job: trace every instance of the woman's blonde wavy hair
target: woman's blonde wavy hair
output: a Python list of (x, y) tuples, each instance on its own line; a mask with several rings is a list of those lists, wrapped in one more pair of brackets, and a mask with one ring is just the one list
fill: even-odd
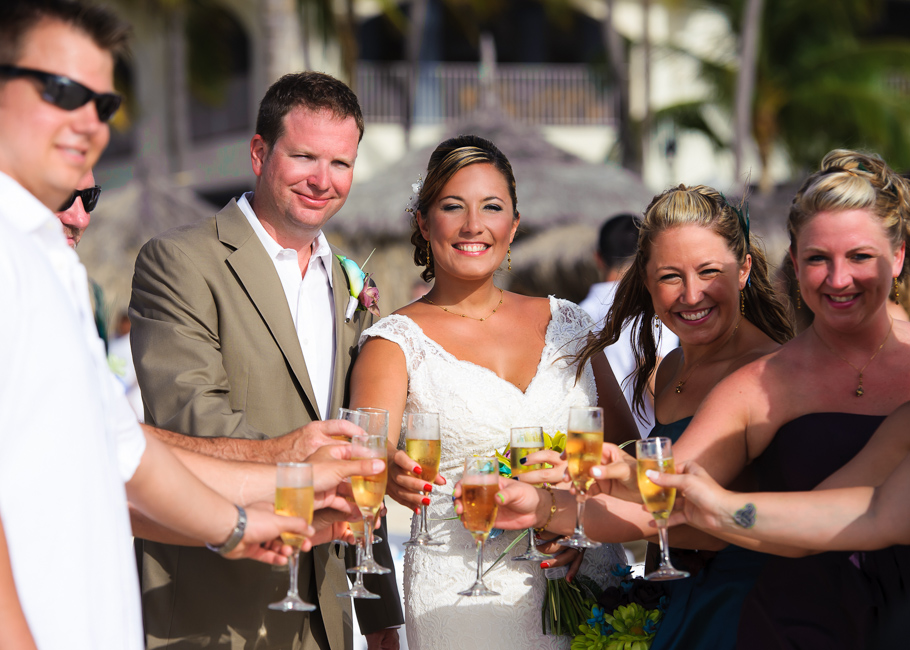
[(659, 233), (684, 225), (695, 225), (712, 230), (723, 238), (739, 264), (744, 264), (747, 254), (752, 256), (750, 279), (744, 290), (745, 317), (775, 341), (782, 343), (793, 337), (793, 327), (787, 310), (772, 287), (767, 260), (761, 246), (749, 235), (747, 216), (740, 217), (741, 209), (733, 207), (719, 191), (706, 186), (687, 187), (681, 184), (654, 197), (640, 222), (637, 250), (632, 264), (621, 280), (603, 329), (598, 336), (590, 341), (577, 357), (579, 377), (585, 363), (608, 346), (619, 341), (621, 331), (629, 323), (632, 328), (632, 347), (638, 369), (622, 383), (633, 380), (633, 409), (640, 414), (644, 412), (644, 398), (657, 362), (657, 345), (652, 320), (655, 314), (651, 297), (647, 289), (646, 269), (653, 241)]

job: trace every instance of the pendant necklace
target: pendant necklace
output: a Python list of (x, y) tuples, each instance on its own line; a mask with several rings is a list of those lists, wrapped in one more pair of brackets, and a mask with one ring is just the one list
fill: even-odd
[[(680, 380), (675, 388), (675, 393), (680, 394), (684, 386), (694, 372), (700, 365), (706, 357), (702, 357), (698, 362), (696, 362), (685, 378)], [(742, 321), (742, 316), (740, 318), (727, 340), (718, 348), (718, 352), (724, 348), (732, 339)]]
[(862, 368), (858, 368), (848, 360), (839, 354), (822, 339), (813, 326), (812, 329), (818, 339), (829, 351), (847, 364), (859, 373), (858, 381), (858, 385), (854, 393), (856, 397), (861, 397), (864, 395), (863, 376), (864, 371), (881, 350), (887, 341), (893, 329), (893, 324), (894, 320), (892, 316), (888, 332), (882, 342)]
[(504, 298), (503, 293), (503, 289), (499, 287), (500, 293), (500, 300), (496, 306), (489, 315), (483, 318), (474, 317), (463, 313), (457, 313), (452, 311), (446, 307), (441, 305), (438, 305), (425, 295), (422, 299), (432, 305), (439, 307), (444, 311), (453, 315), (459, 316), (464, 318), (468, 318), (482, 322), (492, 317), (503, 303)]

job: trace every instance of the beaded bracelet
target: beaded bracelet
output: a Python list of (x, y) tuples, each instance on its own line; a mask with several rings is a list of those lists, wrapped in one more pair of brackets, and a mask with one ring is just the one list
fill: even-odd
[(547, 519), (543, 526), (534, 528), (535, 533), (539, 535), (551, 522), (557, 510), (557, 504), (555, 494), (552, 488), (549, 484), (544, 484), (543, 488), (549, 492), (551, 499), (551, 505), (548, 518)]

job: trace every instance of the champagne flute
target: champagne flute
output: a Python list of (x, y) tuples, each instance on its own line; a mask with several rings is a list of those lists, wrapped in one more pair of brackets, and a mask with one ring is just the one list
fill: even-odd
[[(432, 484), (438, 473), (441, 454), (441, 447), (439, 425), (439, 417), (437, 413), (408, 413), (406, 421), (406, 454), (421, 467), (422, 471), (420, 477), (428, 484)], [(427, 506), (421, 503), (420, 524), (419, 532), (403, 544), (407, 546), (440, 546), (442, 542), (432, 539), (427, 527)]]
[(602, 545), (587, 537), (584, 530), (584, 512), (587, 493), (594, 481), (589, 469), (599, 464), (602, 457), (603, 435), (603, 410), (598, 407), (570, 407), (566, 449), (569, 475), (576, 490), (577, 510), (574, 534), (570, 537), (560, 541), (561, 545), (577, 548), (593, 548)]
[[(305, 463), (278, 463), (276, 484), (275, 511), (279, 515), (300, 517), (312, 524), (314, 509), (314, 495), (312, 465)], [(289, 560), (290, 585), (286, 596), (283, 600), (268, 605), (269, 609), (286, 612), (290, 611), (307, 612), (316, 610), (315, 606), (302, 600), (298, 594), (299, 560), (300, 548), (305, 538), (303, 536), (291, 533), (281, 533), (282, 541), (295, 549)]]
[[(372, 549), (374, 521), (381, 508), (386, 489), (388, 471), (386, 466), (380, 474), (371, 476), (352, 476), (352, 489), (355, 501), (363, 516), (364, 526), (364, 545), (361, 562), (348, 572), (358, 572), (370, 574), (383, 574), (390, 573), (390, 569), (383, 567), (374, 561)], [(387, 462), (387, 438), (383, 435), (363, 435), (352, 438), (352, 458), (356, 460), (373, 459), (380, 459)]]
[(691, 574), (673, 568), (669, 555), (668, 532), (668, 518), (673, 508), (676, 495), (676, 488), (659, 486), (651, 481), (646, 475), (646, 470), (653, 470), (662, 473), (676, 473), (670, 438), (656, 437), (636, 441), (637, 471), (638, 486), (645, 506), (651, 513), (655, 520), (658, 528), (660, 551), (660, 561), (657, 570), (645, 576), (646, 580), (660, 581), (687, 578)]
[(498, 507), (495, 497), (499, 489), (498, 460), (494, 457), (470, 456), (465, 458), (465, 466), (462, 480), (463, 504), (462, 523), (475, 539), (477, 547), (477, 566), (475, 582), (467, 589), (457, 593), (464, 596), (495, 596), (500, 594), (488, 588), (483, 582), (482, 567), (484, 543), (488, 536), (496, 518)]
[[(510, 460), (512, 476), (516, 478), (522, 473), (543, 468), (541, 464), (529, 465), (522, 464), (521, 460), (526, 456), (544, 449), (544, 442), (543, 429), (539, 427), (516, 427), (511, 429), (510, 448)], [(522, 555), (514, 556), (511, 561), (534, 561), (538, 562), (551, 557), (538, 551), (534, 543), (535, 534), (533, 527), (528, 527), (528, 548)], [(535, 484), (538, 488), (541, 484)]]
[[(356, 573), (356, 578), (351, 588), (346, 591), (336, 594), (337, 597), (347, 597), (365, 599), (380, 599), (379, 595), (369, 591), (364, 584), (362, 571), (357, 570), (362, 561), (364, 538), (364, 528), (363, 519), (361, 518), (347, 524), (355, 539), (356, 559), (356, 567), (348, 572)], [(369, 415), (355, 410), (339, 408), (337, 419), (349, 421), (364, 430), (369, 426)], [(349, 439), (343, 435), (338, 437), (349, 444)], [(354, 503), (353, 496), (345, 496), (347, 501)], [(347, 478), (343, 482), (350, 484), (351, 480)], [(374, 536), (374, 541), (379, 541), (378, 537)]]

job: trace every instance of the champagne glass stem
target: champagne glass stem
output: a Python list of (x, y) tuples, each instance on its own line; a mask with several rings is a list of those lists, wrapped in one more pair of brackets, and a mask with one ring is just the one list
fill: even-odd
[(298, 581), (299, 571), (298, 567), (299, 563), (299, 549), (296, 549), (289, 558), (288, 563), (290, 578), (288, 593), (288, 597), (299, 598), (298, 587)]
[(483, 549), (484, 547), (484, 539), (480, 539), (477, 543), (477, 563), (476, 578), (475, 585), (483, 585), (482, 576)]
[(578, 494), (576, 498), (577, 504), (575, 534), (576, 536), (585, 537), (584, 524), (584, 518), (586, 499), (586, 495)]
[(421, 504), (421, 516), (420, 533), (423, 537), (423, 535), (429, 536), (427, 524), (427, 506)]
[(534, 527), (530, 527), (526, 530), (528, 530), (528, 546), (526, 554), (531, 554), (535, 549), (534, 542), (535, 536)]
[(373, 562), (373, 554), (372, 550), (373, 536), (374, 516), (371, 514), (364, 514), (364, 536), (363, 557), (362, 564), (369, 564)]
[[(356, 550), (355, 554), (357, 567), (361, 565), (363, 560), (363, 553), (364, 537), (358, 537), (356, 540)], [(357, 587), (364, 587), (363, 578), (363, 571), (357, 571), (354, 586)]]
[(672, 566), (669, 554), (668, 529), (668, 522), (666, 518), (655, 518), (657, 524), (659, 540), (660, 556), (659, 566), (662, 568)]

